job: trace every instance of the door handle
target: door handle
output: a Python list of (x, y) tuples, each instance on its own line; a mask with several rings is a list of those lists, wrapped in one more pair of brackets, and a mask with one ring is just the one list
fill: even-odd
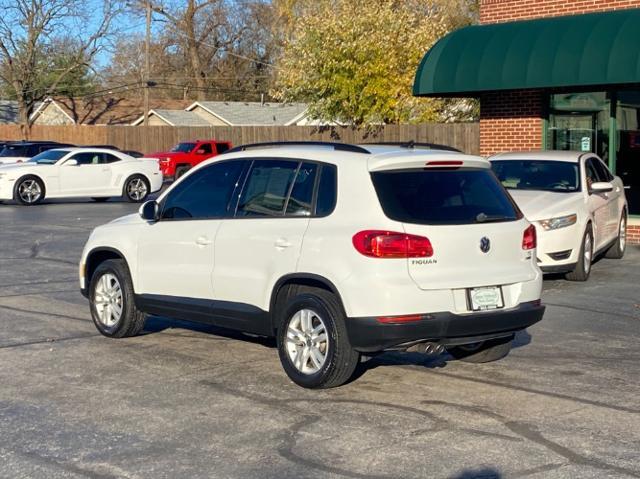
[(199, 236), (195, 241), (196, 244), (200, 246), (206, 246), (212, 244), (212, 241), (207, 238), (203, 236)]
[(280, 238), (275, 241), (275, 247), (281, 249), (283, 249), (291, 246), (292, 244), (285, 238)]

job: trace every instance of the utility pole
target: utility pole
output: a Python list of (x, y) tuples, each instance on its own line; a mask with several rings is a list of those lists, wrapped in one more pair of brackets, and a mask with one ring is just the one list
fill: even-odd
[(149, 94), (150, 72), (150, 47), (151, 25), (151, 0), (146, 0), (146, 28), (145, 51), (145, 68), (144, 101), (144, 126), (148, 126), (149, 102)]

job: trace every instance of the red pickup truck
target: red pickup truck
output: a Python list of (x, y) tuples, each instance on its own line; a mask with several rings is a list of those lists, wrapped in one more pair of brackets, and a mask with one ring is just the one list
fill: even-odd
[(168, 152), (158, 152), (147, 155), (148, 157), (157, 158), (165, 180), (172, 180), (177, 179), (191, 168), (203, 161), (227, 151), (232, 148), (231, 142), (213, 140), (193, 140), (195, 141), (180, 142)]

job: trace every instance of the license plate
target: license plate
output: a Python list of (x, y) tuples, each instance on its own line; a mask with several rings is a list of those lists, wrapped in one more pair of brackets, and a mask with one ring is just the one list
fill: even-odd
[(472, 310), (476, 311), (497, 309), (504, 307), (501, 288), (498, 286), (494, 287), (472, 288), (468, 290), (469, 297)]

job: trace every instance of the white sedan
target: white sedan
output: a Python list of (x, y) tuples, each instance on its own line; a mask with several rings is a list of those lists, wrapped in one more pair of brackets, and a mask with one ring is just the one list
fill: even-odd
[(613, 175), (603, 161), (593, 153), (562, 151), (546, 151), (542, 152), (523, 152), (499, 154), (490, 158), (493, 169), (501, 183), (507, 188), (527, 219), (536, 225), (538, 234), (538, 262), (544, 273), (565, 273), (568, 280), (583, 281), (588, 279), (594, 257), (603, 252), (607, 258), (622, 258), (626, 245), (627, 204), (621, 179)]
[(98, 148), (61, 148), (45, 151), (23, 163), (0, 166), (0, 201), (13, 199), (25, 205), (35, 205), (45, 198), (67, 198), (90, 197), (96, 201), (104, 201), (111, 197), (122, 196), (132, 202), (143, 202), (150, 193), (157, 191), (162, 187), (162, 176), (157, 159), (137, 159), (118, 151)]

